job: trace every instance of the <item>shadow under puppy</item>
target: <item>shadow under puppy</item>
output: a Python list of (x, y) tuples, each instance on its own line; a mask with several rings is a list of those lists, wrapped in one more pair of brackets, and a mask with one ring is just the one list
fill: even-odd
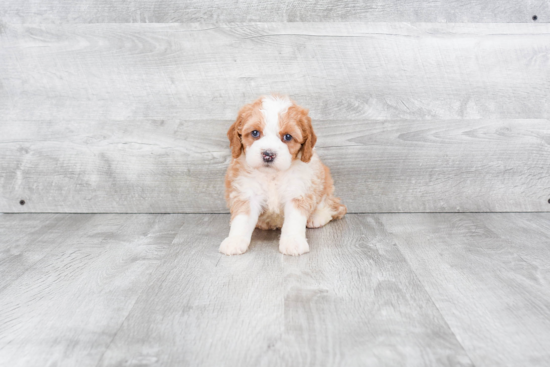
[(262, 229), (276, 229), (282, 227), (278, 251), (287, 255), (299, 255), (310, 251), (306, 236), (306, 228), (319, 228), (331, 220), (342, 218), (348, 209), (333, 195), (334, 189), (333, 181), (328, 167), (323, 164), (314, 150), (316, 138), (307, 109), (302, 108), (285, 96), (270, 95), (262, 97), (240, 109), (236, 120), (227, 133), (232, 153), (232, 159), (225, 178), (226, 198), (231, 214), (231, 224), (229, 236), (221, 243), (219, 251), (227, 255), (242, 254), (248, 249), (254, 227)]

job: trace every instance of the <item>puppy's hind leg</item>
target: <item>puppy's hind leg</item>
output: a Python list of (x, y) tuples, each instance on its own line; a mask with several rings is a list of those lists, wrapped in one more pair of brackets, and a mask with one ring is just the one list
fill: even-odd
[(347, 212), (347, 207), (343, 204), (342, 204), (340, 199), (336, 197), (331, 195), (328, 201), (327, 202), (332, 212), (332, 219), (341, 219)]
[(309, 216), (307, 223), (307, 228), (319, 228), (323, 226), (329, 222), (333, 219), (339, 219), (343, 217), (347, 211), (347, 208), (341, 203), (339, 199), (331, 195), (330, 197), (324, 197), (318, 205), (314, 212)]
[(319, 228), (323, 226), (329, 222), (332, 218), (332, 214), (331, 209), (327, 206), (325, 200), (325, 196), (323, 198), (314, 211), (308, 219), (307, 224), (307, 228)]

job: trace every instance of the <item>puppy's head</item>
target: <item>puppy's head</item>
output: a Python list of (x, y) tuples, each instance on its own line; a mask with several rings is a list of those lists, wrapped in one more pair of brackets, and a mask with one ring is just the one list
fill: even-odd
[(316, 137), (311, 124), (311, 119), (308, 115), (308, 110), (298, 106), (287, 97), (279, 96), (264, 96), (252, 103), (242, 107), (235, 122), (230, 128), (227, 134), (229, 139), (233, 157), (237, 158), (244, 152), (248, 166), (256, 169), (264, 167), (281, 171), (287, 170), (295, 159), (305, 162), (309, 162), (313, 154), (313, 148), (316, 142)]

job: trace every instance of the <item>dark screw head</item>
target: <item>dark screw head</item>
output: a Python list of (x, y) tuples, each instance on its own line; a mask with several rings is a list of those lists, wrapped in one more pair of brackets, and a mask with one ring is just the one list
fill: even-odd
[(550, 198), (548, 201), (549, 205), (550, 203)]
[(533, 15), (532, 18), (533, 21), (536, 21), (538, 19), (537, 15)]
[(25, 205), (25, 200), (20, 200), (19, 204), (20, 202), (20, 205)]

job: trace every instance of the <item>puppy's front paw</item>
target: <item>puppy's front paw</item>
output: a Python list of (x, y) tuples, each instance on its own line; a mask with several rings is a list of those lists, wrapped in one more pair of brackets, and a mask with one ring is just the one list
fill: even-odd
[(226, 255), (236, 255), (243, 254), (249, 248), (250, 241), (244, 237), (236, 236), (231, 237), (227, 237), (221, 244), (218, 251)]
[(293, 236), (281, 236), (279, 246), (279, 250), (282, 254), (296, 256), (309, 252), (309, 246), (305, 237)]

